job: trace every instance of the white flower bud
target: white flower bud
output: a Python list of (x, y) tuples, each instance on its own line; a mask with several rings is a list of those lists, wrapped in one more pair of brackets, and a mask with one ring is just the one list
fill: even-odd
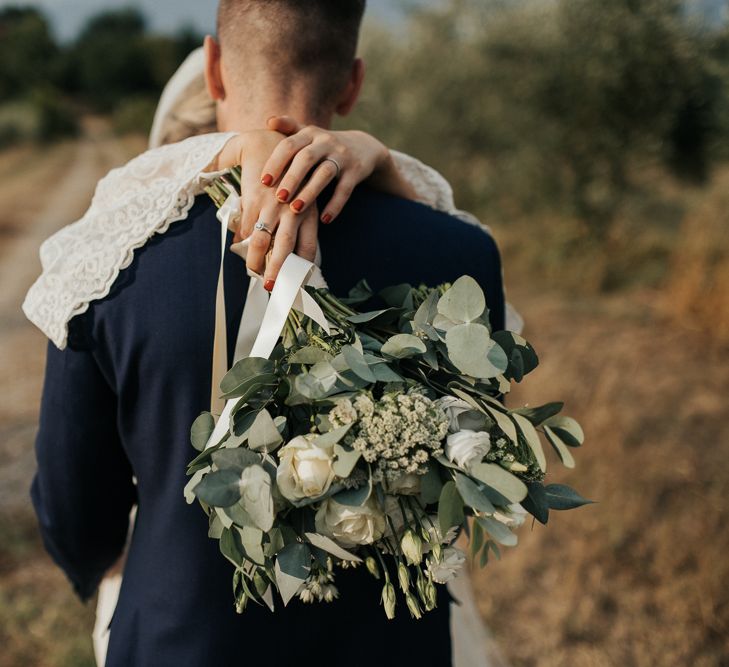
[(378, 579), (380, 578), (380, 574), (378, 565), (374, 557), (370, 556), (365, 561), (366, 566), (371, 575)]
[(398, 565), (398, 578), (401, 590), (405, 593), (409, 592), (411, 580), (409, 572), (407, 568), (404, 563), (400, 562)]
[(386, 615), (389, 620), (393, 619), (395, 615), (396, 597), (394, 586), (388, 581), (383, 588), (382, 595), (382, 601)]
[(485, 432), (479, 432), (468, 430), (463, 430), (447, 436), (445, 451), (447, 458), (462, 468), (466, 469), (471, 465), (480, 462), (489, 451), (491, 447), (490, 438), (489, 434)]
[(423, 548), (421, 538), (411, 529), (407, 529), (400, 543), (401, 550), (410, 565), (419, 565), (422, 559)]

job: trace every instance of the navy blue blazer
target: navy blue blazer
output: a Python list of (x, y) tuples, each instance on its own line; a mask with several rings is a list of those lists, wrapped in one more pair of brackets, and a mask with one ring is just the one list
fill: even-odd
[[(104, 573), (120, 555), (125, 542), (130, 508), (138, 502), (138, 513), (126, 565), (119, 603), (112, 621), (107, 667), (239, 667), (243, 665), (289, 666), (296, 661), (321, 667), (417, 664), (422, 667), (451, 665), (448, 595), (442, 590), (438, 610), (412, 622), (402, 600), (395, 621), (388, 622), (379, 603), (381, 585), (360, 568), (338, 574), (339, 600), (331, 604), (304, 605), (297, 600), (274, 614), (252, 604), (241, 616), (235, 613), (231, 588), (231, 567), (218, 551), (218, 542), (207, 538), (207, 519), (198, 505), (187, 505), (183, 497), (186, 464), (195, 454), (189, 443), (189, 425), (209, 404), (216, 282), (220, 255), (218, 223), (210, 200), (200, 197), (185, 220), (175, 223), (166, 234), (153, 237), (120, 275), (110, 295), (71, 322), (68, 349), (60, 351), (50, 344), (36, 449), (38, 466), (31, 493), (46, 547), (83, 600), (92, 595)], [(470, 273), (485, 289), (495, 330), (504, 328), (504, 306), (500, 259), (494, 240), (480, 229), (424, 206), (360, 188), (335, 224), (320, 227), (324, 274), (333, 292), (343, 295), (362, 277), (375, 289), (404, 282), (435, 285)], [(248, 284), (243, 261), (228, 251), (225, 261), (226, 301), (230, 340), (234, 340)]]

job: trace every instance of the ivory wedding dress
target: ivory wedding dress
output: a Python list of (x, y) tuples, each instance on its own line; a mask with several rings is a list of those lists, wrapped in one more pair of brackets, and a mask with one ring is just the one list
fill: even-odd
[[(233, 134), (216, 132), (214, 105), (205, 90), (203, 75), (203, 54), (200, 48), (191, 54), (168, 83), (160, 100), (150, 137), (150, 150), (112, 172), (99, 182), (90, 208), (80, 220), (56, 233), (41, 246), (42, 275), (30, 290), (23, 306), (26, 315), (60, 348), (66, 347), (69, 320), (87, 310), (91, 302), (107, 296), (120, 272), (130, 264), (134, 255), (153, 235), (164, 233), (171, 224), (186, 217), (196, 197), (203, 192), (202, 173)], [(493, 646), (475, 605), (467, 573), (463, 572), (449, 587), (454, 598), (461, 603), (452, 605), (451, 620), (455, 667), (494, 667), (502, 663)], [(392, 150), (398, 169), (414, 188), (421, 202), (473, 224), (482, 226), (473, 216), (456, 208), (451, 187), (439, 173), (410, 156)], [(101, 667), (105, 661), (110, 621), (117, 601), (123, 575), (116, 573), (105, 578), (99, 587), (96, 622), (93, 635), (97, 664)], [(524, 324), (514, 309), (507, 305), (507, 329), (520, 332)]]

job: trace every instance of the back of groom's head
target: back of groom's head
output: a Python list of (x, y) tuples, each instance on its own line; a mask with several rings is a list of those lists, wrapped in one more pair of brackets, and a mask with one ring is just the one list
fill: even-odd
[(355, 59), (360, 27), (367, 0), (220, 0), (217, 22), (218, 37), (223, 54), (239, 68), (240, 75), (248, 77), (253, 68), (265, 69), (267, 75), (285, 84), (295, 78), (304, 79), (311, 88), (314, 103), (320, 107), (336, 97), (347, 84)]

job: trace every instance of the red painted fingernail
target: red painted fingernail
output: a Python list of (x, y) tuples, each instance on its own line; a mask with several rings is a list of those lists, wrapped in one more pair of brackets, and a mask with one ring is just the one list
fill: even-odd
[(273, 289), (275, 284), (275, 280), (267, 280), (264, 284), (264, 289), (270, 293)]
[(330, 224), (333, 218), (331, 214), (327, 213), (323, 215), (321, 219), (323, 224)]
[(288, 199), (290, 194), (288, 190), (284, 188), (283, 188), (279, 190), (277, 194), (277, 198), (282, 202), (286, 202)]
[(305, 206), (305, 202), (301, 199), (297, 199), (292, 203), (292, 207), (296, 212), (300, 212), (304, 207)]
[(273, 181), (273, 176), (269, 174), (265, 174), (262, 178), (261, 180), (262, 184), (268, 187), (272, 185)]

